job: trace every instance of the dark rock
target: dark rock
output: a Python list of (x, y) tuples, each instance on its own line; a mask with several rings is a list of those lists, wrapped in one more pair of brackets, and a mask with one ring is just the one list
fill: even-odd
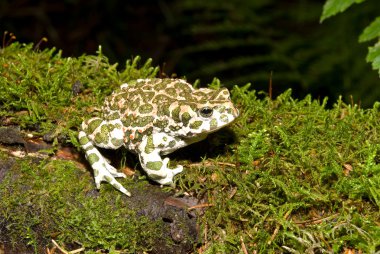
[(7, 145), (24, 144), (25, 144), (25, 141), (20, 131), (20, 128), (16, 126), (12, 126), (8, 127), (0, 127), (0, 143)]

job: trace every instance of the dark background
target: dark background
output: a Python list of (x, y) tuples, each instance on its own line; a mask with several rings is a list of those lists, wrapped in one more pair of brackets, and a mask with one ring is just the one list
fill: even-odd
[(365, 60), (368, 44), (358, 44), (358, 37), (364, 28), (376, 17), (380, 15), (380, 6), (377, 0), (369, 0), (359, 5), (354, 5), (346, 12), (331, 18), (320, 25), (319, 19), (324, 1), (318, 0), (235, 0), (228, 1), (214, 0), (137, 1), (95, 0), (70, 0), (56, 1), (0, 0), (0, 31), (14, 32), (20, 42), (32, 42), (37, 43), (44, 37), (48, 38), (48, 43), (41, 43), (40, 48), (51, 47), (62, 49), (64, 56), (79, 56), (83, 54), (95, 54), (100, 44), (104, 53), (113, 62), (119, 62), (122, 69), (125, 61), (138, 54), (144, 59), (153, 58), (155, 65), (160, 65), (163, 72), (170, 76), (174, 74), (180, 77), (186, 76), (190, 83), (199, 78), (202, 84), (208, 83), (215, 77), (220, 78), (223, 84), (229, 87), (251, 83), (253, 89), (267, 91), (271, 72), (274, 95), (292, 87), (294, 96), (300, 98), (310, 93), (317, 99), (328, 95), (330, 106), (341, 93), (346, 101), (358, 103), (363, 107), (368, 107), (380, 98), (379, 76)]

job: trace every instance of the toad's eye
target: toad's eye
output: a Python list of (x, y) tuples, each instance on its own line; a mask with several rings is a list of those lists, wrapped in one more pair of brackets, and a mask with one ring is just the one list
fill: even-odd
[(202, 117), (207, 117), (205, 118), (211, 117), (213, 113), (213, 109), (209, 107), (204, 107), (200, 109), (199, 112)]

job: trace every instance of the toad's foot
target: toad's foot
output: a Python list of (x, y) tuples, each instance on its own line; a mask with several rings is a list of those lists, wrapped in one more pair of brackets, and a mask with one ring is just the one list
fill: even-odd
[(168, 168), (169, 158), (166, 158), (161, 161), (162, 160), (153, 161), (149, 161), (145, 164), (142, 164), (143, 168), (147, 174), (149, 178), (150, 178), (156, 182), (163, 185), (169, 185), (173, 187), (175, 186), (173, 180), (174, 176), (182, 172), (183, 170), (183, 166), (179, 165), (178, 166), (174, 168)]
[(93, 167), (94, 173), (95, 182), (97, 189), (100, 189), (100, 184), (103, 180), (104, 181), (109, 183), (117, 189), (128, 196), (131, 196), (130, 192), (123, 187), (115, 178), (117, 177), (121, 177), (125, 178), (127, 176), (123, 173), (121, 173), (117, 172), (115, 168), (109, 164), (108, 164), (104, 158), (103, 158), (91, 166)]
[(113, 185), (117, 189), (128, 196), (131, 196), (130, 192), (123, 187), (114, 177), (121, 177), (125, 178), (127, 176), (123, 173), (119, 173), (114, 167), (109, 164), (106, 160), (94, 146), (93, 143), (86, 134), (86, 133), (80, 130), (79, 136), (79, 140), (82, 147), (85, 152), (86, 158), (91, 165), (94, 173), (95, 182), (97, 189), (100, 189), (100, 182), (105, 181)]

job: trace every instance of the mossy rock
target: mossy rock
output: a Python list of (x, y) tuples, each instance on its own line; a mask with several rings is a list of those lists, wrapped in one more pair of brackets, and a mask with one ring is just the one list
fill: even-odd
[(52, 247), (52, 238), (67, 249), (84, 247), (87, 251), (101, 249), (111, 250), (120, 249), (127, 253), (133, 253), (147, 251), (151, 253), (186, 253), (193, 248), (197, 233), (195, 228), (196, 222), (196, 217), (189, 214), (186, 209), (166, 204), (165, 200), (170, 198), (170, 193), (164, 192), (157, 186), (153, 186), (145, 182), (123, 181), (125, 185), (130, 185), (133, 196), (129, 198), (107, 186), (102, 186), (101, 193), (94, 189), (92, 177), (88, 171), (78, 169), (77, 165), (71, 162), (59, 160), (25, 158), (21, 159), (10, 159), (2, 154), (0, 173), (0, 194), (1, 198), (0, 209), (0, 228), (4, 228), (0, 237), (0, 242), (10, 243), (7, 248), (28, 248), (37, 253), (43, 253), (43, 249), (47, 246)]

